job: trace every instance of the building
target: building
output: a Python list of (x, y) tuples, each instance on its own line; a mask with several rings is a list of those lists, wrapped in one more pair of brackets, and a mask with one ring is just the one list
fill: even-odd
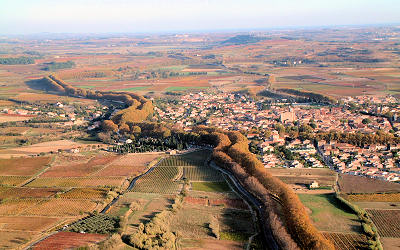
[(285, 123), (294, 122), (296, 120), (296, 116), (294, 112), (293, 111), (289, 111), (287, 112), (281, 113), (280, 118), (280, 122)]

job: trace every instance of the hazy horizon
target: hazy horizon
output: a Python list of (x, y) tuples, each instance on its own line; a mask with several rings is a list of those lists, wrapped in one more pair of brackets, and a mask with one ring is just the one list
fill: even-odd
[(353, 0), (323, 1), (309, 0), (299, 1), (291, 0), (273, 1), (267, 0), (233, 1), (221, 0), (217, 1), (209, 0), (172, 0), (168, 1), (152, 0), (147, 1), (109, 0), (87, 0), (83, 2), (78, 0), (60, 1), (40, 0), (36, 1), (20, 0), (1, 0), (0, 5), (0, 35), (21, 35), (43, 33), (95, 33), (99, 34), (110, 33), (158, 33), (181, 32), (222, 31), (265, 30), (269, 29), (344, 26), (384, 25), (400, 23), (400, 4), (394, 0)]

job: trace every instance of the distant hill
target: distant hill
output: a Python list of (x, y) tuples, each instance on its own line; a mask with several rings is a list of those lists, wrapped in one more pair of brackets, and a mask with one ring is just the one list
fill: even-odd
[(221, 44), (227, 45), (239, 45), (243, 44), (256, 43), (260, 41), (267, 39), (263, 37), (258, 37), (251, 35), (238, 35), (221, 42)]

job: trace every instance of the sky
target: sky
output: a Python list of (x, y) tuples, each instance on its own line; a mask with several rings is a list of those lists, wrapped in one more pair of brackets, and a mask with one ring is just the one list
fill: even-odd
[(358, 25), (381, 24), (400, 24), (400, 0), (0, 0), (0, 34), (30, 34), (46, 32), (53, 33), (144, 33), (186, 31), (251, 30), (291, 27)]

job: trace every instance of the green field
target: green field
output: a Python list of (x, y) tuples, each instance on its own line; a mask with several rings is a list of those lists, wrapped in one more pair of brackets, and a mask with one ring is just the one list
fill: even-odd
[(112, 91), (140, 91), (145, 90), (149, 88), (148, 86), (142, 86), (138, 87), (134, 87), (122, 89), (117, 89)]
[(361, 225), (356, 214), (355, 214), (341, 203), (335, 196), (334, 194), (298, 194), (301, 201), (309, 210), (310, 216), (313, 221), (315, 226), (321, 231), (336, 232), (361, 232)]
[(226, 182), (192, 182), (192, 190), (198, 191), (213, 192), (225, 192), (230, 191), (230, 188)]
[(96, 86), (88, 85), (80, 85), (76, 87), (78, 87), (84, 89), (91, 89), (96, 88)]
[(198, 87), (194, 86), (190, 87), (184, 86), (171, 86), (173, 87), (169, 87), (164, 90), (167, 91), (182, 91), (192, 89), (206, 89), (210, 87), (204, 86), (200, 86)]

